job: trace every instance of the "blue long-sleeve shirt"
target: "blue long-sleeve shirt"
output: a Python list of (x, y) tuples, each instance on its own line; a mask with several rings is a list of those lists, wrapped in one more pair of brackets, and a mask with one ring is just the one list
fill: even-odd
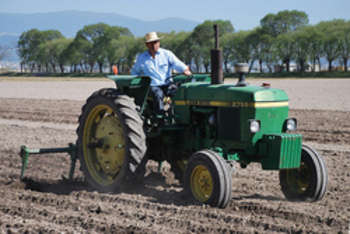
[(171, 51), (161, 48), (159, 48), (155, 55), (154, 59), (148, 51), (144, 52), (138, 56), (136, 62), (133, 67), (131, 71), (131, 75), (148, 76), (151, 78), (151, 86), (160, 86), (166, 84), (166, 79), (171, 76), (172, 69), (180, 72), (184, 72), (188, 67), (174, 55)]

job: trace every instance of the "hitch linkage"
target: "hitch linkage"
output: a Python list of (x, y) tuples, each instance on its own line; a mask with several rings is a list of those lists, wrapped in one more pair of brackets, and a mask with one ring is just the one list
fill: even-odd
[[(21, 174), (20, 178), (22, 181), (24, 177), (24, 173), (27, 167), (29, 155), (34, 154), (39, 154), (60, 153), (67, 153), (70, 155), (71, 163), (68, 180), (72, 180), (73, 179), (77, 157), (76, 152), (76, 145), (72, 143), (69, 143), (68, 147), (58, 148), (45, 148), (35, 149), (29, 148), (24, 145), (21, 146), (20, 155), (20, 156), (22, 160)], [(65, 178), (64, 176), (61, 177)]]

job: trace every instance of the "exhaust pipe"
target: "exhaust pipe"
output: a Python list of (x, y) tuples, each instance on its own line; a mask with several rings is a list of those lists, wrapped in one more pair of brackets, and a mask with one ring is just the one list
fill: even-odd
[(211, 52), (211, 84), (222, 84), (223, 82), (223, 74), (222, 65), (223, 61), (222, 56), (222, 52), (219, 48), (219, 40), (218, 31), (218, 27), (215, 23), (214, 27), (215, 37), (215, 49), (212, 49)]

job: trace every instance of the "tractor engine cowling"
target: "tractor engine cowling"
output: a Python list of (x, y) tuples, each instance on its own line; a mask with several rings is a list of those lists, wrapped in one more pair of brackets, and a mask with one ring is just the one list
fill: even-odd
[(202, 119), (204, 125), (208, 126), (213, 132), (205, 134), (205, 137), (215, 137), (216, 142), (221, 142), (229, 145), (233, 148), (243, 149), (249, 154), (258, 154), (256, 143), (262, 138), (264, 134), (278, 134), (284, 132), (283, 126), (288, 116), (288, 97), (283, 90), (263, 87), (251, 86), (240, 87), (227, 84), (220, 84), (214, 85), (207, 83), (197, 83), (187, 83), (182, 85), (174, 98), (176, 122), (180, 124), (194, 124), (198, 123), (198, 119)]

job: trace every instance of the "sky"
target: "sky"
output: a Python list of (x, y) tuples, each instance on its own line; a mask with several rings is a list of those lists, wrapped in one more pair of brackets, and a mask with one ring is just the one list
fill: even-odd
[(267, 13), (276, 13), (283, 10), (297, 10), (306, 12), (309, 17), (310, 24), (316, 24), (321, 21), (330, 20), (338, 18), (350, 20), (350, 0), (293, 0), (289, 1), (279, 0), (176, 0), (174, 1), (164, 0), (69, 0), (0, 0), (0, 12), (13, 13), (28, 13), (49, 12), (69, 10), (78, 10), (85, 11), (114, 13), (144, 20), (155, 20), (173, 17), (188, 19), (200, 22), (217, 19), (230, 20), (236, 30), (247, 30), (259, 26), (260, 21)]

